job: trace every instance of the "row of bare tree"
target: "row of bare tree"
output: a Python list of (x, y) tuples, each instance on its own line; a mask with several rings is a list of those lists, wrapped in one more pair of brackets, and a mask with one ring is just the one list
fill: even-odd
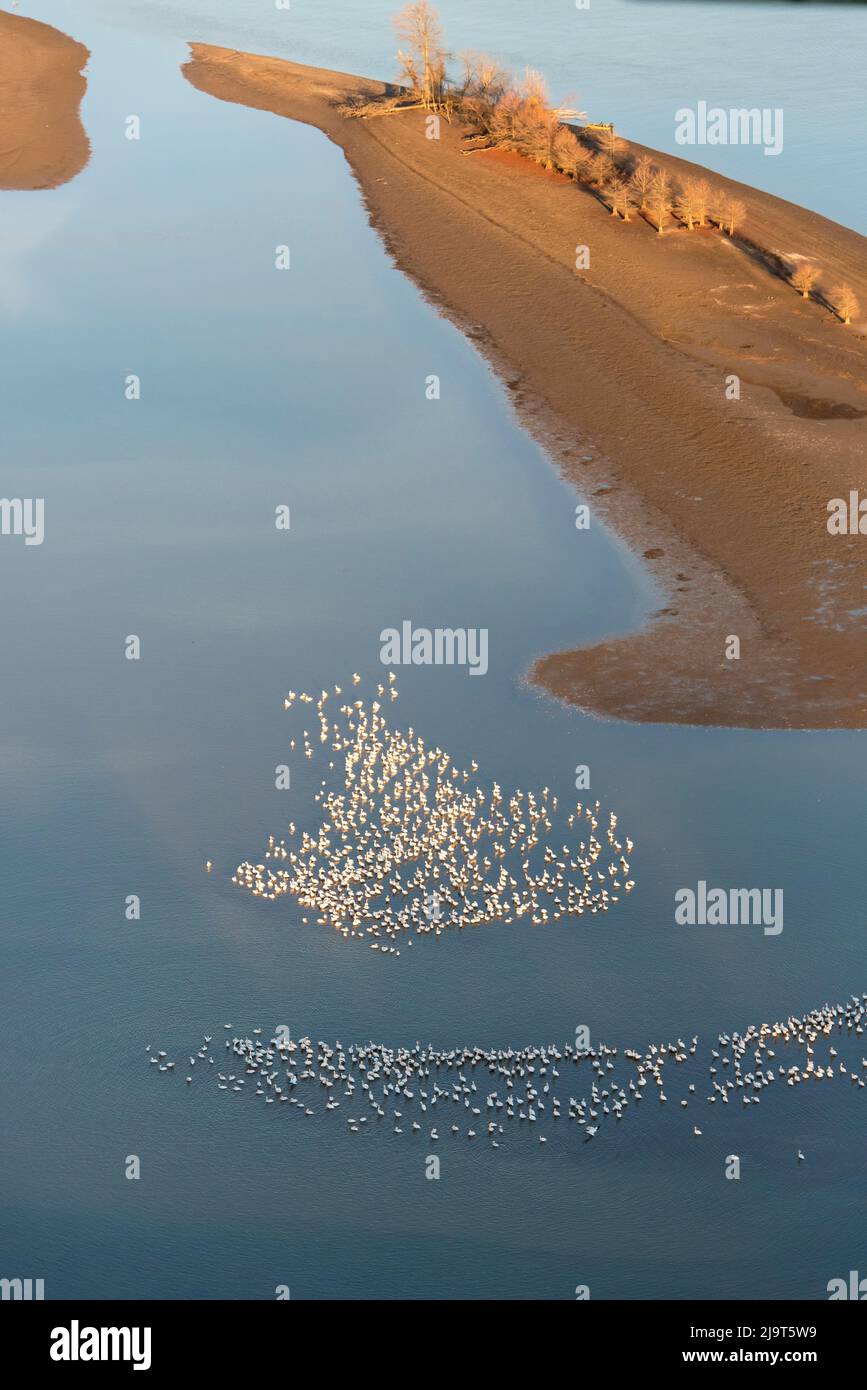
[(571, 107), (551, 104), (541, 75), (529, 69), (522, 84), (517, 87), (493, 59), (471, 55), (464, 59), (464, 78), (455, 88), (455, 106), (461, 117), (470, 123), (487, 145), (514, 151), (592, 188), (617, 216), (628, 222), (634, 212), (654, 222), (660, 235), (668, 228), (673, 214), (688, 230), (717, 225), (733, 236), (747, 214), (744, 203), (726, 190), (714, 190), (706, 179), (689, 178), (678, 184), (646, 155), (635, 160), (613, 126), (585, 127), (577, 131), (566, 122), (582, 114)]

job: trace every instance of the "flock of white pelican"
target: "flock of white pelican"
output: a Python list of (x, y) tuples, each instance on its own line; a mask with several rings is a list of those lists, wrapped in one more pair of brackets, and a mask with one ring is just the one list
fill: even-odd
[[(535, 925), (606, 911), (635, 886), (628, 874), (632, 840), (618, 837), (616, 814), (600, 829), (600, 802), (561, 815), (556, 794), (516, 791), (506, 800), (496, 781), (488, 793), (476, 784), (477, 762), (461, 770), (440, 747), (430, 747), (412, 730), (391, 730), (382, 711), (399, 697), (393, 672), (368, 706), (362, 699), (340, 701), (343, 689), (286, 695), (284, 709), (309, 714), (289, 748), (328, 762), (315, 797), (322, 819), (315, 833), (289, 825), (289, 839), (270, 837), (262, 863), (241, 863), (232, 881), (271, 902), (289, 893), (323, 925), (368, 942), (374, 950), (396, 956), (407, 935), (527, 919)], [(368, 1133), (383, 1125), (436, 1142), (445, 1134), (502, 1146), (510, 1119), (545, 1143), (575, 1124), (586, 1143), (650, 1099), (685, 1110), (702, 1102), (699, 1038), (650, 1045), (643, 1050), (571, 1043), (496, 1049), (471, 1046), (443, 1050), (417, 1042), (411, 1047), (289, 1039), (281, 1028), (269, 1040), (258, 1026), (246, 1037), (225, 1023), (225, 1057), (213, 1056), (211, 1035), (189, 1057), (188, 1085), (204, 1072), (220, 1090), (251, 1094), (310, 1116), (343, 1108), (349, 1132)], [(840, 1056), (867, 1028), (867, 994), (778, 1022), (718, 1036), (707, 1057), (706, 1105), (759, 1105), (768, 1089), (833, 1081), (863, 1090), (867, 1084), (867, 1056)], [(174, 1073), (176, 1062), (148, 1048), (149, 1062), (163, 1072)], [(691, 1121), (692, 1136), (702, 1138), (703, 1130)]]
[[(469, 1046), (444, 1050), (421, 1044), (396, 1049), (373, 1043), (313, 1042), (308, 1036), (292, 1040), (280, 1029), (268, 1040), (259, 1026), (245, 1037), (225, 1023), (224, 1055), (214, 1057), (210, 1035), (189, 1058), (188, 1085), (202, 1073), (221, 1090), (260, 1096), (264, 1104), (285, 1104), (308, 1117), (341, 1109), (348, 1131), (358, 1135), (389, 1125), (395, 1134), (417, 1135), (433, 1143), (446, 1136), (480, 1140), (498, 1149), (505, 1140), (507, 1121), (515, 1121), (544, 1144), (574, 1125), (586, 1143), (594, 1138), (604, 1123), (615, 1124), (655, 1096), (660, 1106), (674, 1100), (683, 1111), (703, 1100), (696, 1090), (703, 1061), (708, 1063), (705, 1104), (759, 1105), (767, 1088), (834, 1083), (863, 1090), (867, 1084), (867, 1058), (860, 1040), (867, 1025), (866, 994), (772, 1024), (752, 1025), (743, 1033), (719, 1034), (707, 1057), (698, 1055), (699, 1037), (648, 1046), (642, 1051), (600, 1045), (584, 1050), (572, 1043), (497, 1049)], [(163, 1072), (174, 1072), (175, 1062), (148, 1047), (149, 1063)], [(692, 1136), (702, 1138), (703, 1131), (693, 1122)]]
[(600, 829), (600, 803), (580, 804), (565, 818), (558, 810), (558, 798), (546, 787), (538, 794), (516, 790), (507, 801), (496, 781), (488, 793), (474, 782), (479, 765), (473, 760), (468, 771), (453, 765), (449, 754), (426, 743), (411, 727), (405, 732), (390, 729), (383, 710), (399, 697), (393, 672), (368, 706), (362, 699), (340, 703), (341, 686), (314, 695), (290, 691), (283, 703), (287, 710), (310, 713), (302, 732), (289, 745), (311, 761), (318, 752), (328, 764), (315, 797), (323, 817), (315, 834), (289, 823), (289, 839), (270, 836), (262, 863), (242, 862), (231, 881), (268, 901), (289, 894), (314, 915), (317, 924), (331, 926), (346, 936), (367, 939), (372, 949), (399, 956), (397, 941), (416, 934), (526, 919), (538, 927), (568, 917), (606, 912), (635, 886), (629, 875), (630, 838), (618, 839), (616, 814)]

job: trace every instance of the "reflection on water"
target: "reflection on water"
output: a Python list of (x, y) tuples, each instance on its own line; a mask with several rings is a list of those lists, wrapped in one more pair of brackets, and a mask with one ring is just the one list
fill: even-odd
[[(658, 600), (625, 549), (598, 528), (575, 532), (574, 497), (515, 423), (487, 367), (387, 261), (340, 156), (315, 130), (203, 98), (181, 79), (184, 44), (78, 18), (69, 28), (93, 51), (84, 111), (94, 156), (77, 181), (51, 193), (4, 195), (24, 286), (1, 383), (6, 495), (45, 497), (45, 544), (2, 538), (4, 697), (0, 822), (5, 848), (4, 965), (15, 986), (0, 1015), (5, 1056), (2, 1237), (9, 1264), (45, 1276), (47, 1296), (269, 1297), (285, 1281), (298, 1297), (394, 1296), (438, 1296), (569, 1297), (581, 1281), (598, 1297), (823, 1295), (828, 1278), (851, 1265), (851, 1199), (866, 1177), (862, 1092), (835, 1084), (784, 1088), (773, 1106), (717, 1106), (713, 1143), (673, 1134), (653, 1108), (627, 1144), (613, 1125), (605, 1144), (503, 1147), (493, 1174), (488, 1146), (453, 1146), (439, 1183), (425, 1183), (421, 1156), (374, 1130), (362, 1158), (341, 1125), (270, 1125), (238, 1106), (216, 1106), (204, 1087), (163, 1085), (142, 1062), (147, 1041), (210, 1034), (215, 1019), (355, 1043), (522, 1048), (587, 1029), (612, 1047), (729, 1030), (843, 997), (863, 983), (863, 737), (634, 727), (584, 717), (529, 690), (520, 679), (535, 654), (635, 627)], [(452, 667), (406, 667), (400, 675), (402, 722), (468, 769), (473, 758), (505, 787), (538, 787), (574, 804), (579, 765), (641, 845), (640, 882), (613, 914), (534, 931), (517, 922), (492, 932), (444, 932), (385, 970), (377, 952), (348, 950), (336, 933), (304, 926), (299, 909), (237, 893), (227, 869), (311, 804), (322, 778), (299, 756), (289, 791), (275, 788), (274, 767), (291, 760), (282, 701), (287, 688), (320, 691), (338, 669), (382, 682), (378, 634), (408, 618), (424, 626), (487, 628), (490, 661), (483, 679)], [(697, 881), (785, 887), (786, 925), (782, 935), (674, 926), (674, 892)], [(723, 1155), (740, 1152), (748, 1180), (725, 1182)], [(274, 246), (291, 244), (293, 271), (274, 271)], [(125, 1182), (123, 1160), (138, 1153), (144, 1180)], [(141, 142), (122, 135), (131, 110), (142, 116)], [(443, 399), (426, 401), (424, 380), (439, 374)], [(141, 377), (141, 400), (124, 399), (128, 374)], [(291, 531), (274, 529), (279, 505), (291, 507)], [(141, 660), (123, 658), (128, 635), (140, 637)], [(141, 920), (126, 920), (128, 896), (140, 898)]]

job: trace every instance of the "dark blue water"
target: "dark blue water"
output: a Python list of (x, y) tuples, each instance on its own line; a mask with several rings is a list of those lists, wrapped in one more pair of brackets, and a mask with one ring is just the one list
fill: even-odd
[[(46, 498), (45, 544), (0, 539), (4, 707), (2, 744), (4, 1122), (0, 1134), (1, 1273), (45, 1278), (47, 1297), (272, 1297), (282, 1283), (297, 1297), (570, 1297), (581, 1282), (597, 1297), (824, 1297), (827, 1280), (864, 1265), (865, 1093), (839, 1085), (779, 1088), (758, 1107), (701, 1110), (702, 1141), (692, 1138), (693, 1113), (646, 1108), (592, 1146), (511, 1141), (501, 1149), (442, 1144), (440, 1182), (424, 1180), (424, 1150), (386, 1130), (352, 1137), (336, 1114), (308, 1119), (153, 1073), (145, 1045), (187, 1053), (201, 1034), (281, 1025), (328, 1040), (503, 1045), (572, 1040), (577, 1025), (620, 1047), (767, 1022), (864, 988), (863, 734), (763, 733), (630, 726), (582, 716), (521, 682), (537, 653), (634, 628), (659, 602), (644, 573), (610, 533), (574, 530), (575, 497), (511, 416), (504, 392), (472, 349), (391, 265), (367, 222), (342, 156), (315, 131), (204, 97), (181, 79), (184, 45), (166, 33), (66, 21), (92, 52), (84, 113), (94, 157), (76, 181), (52, 193), (4, 194), (0, 306), (9, 343), (1, 387), (5, 495)], [(229, 884), (233, 867), (310, 809), (314, 774), (288, 752), (284, 691), (381, 678), (379, 630), (408, 618), (421, 625), (489, 628), (490, 672), (478, 680), (453, 667), (405, 670), (392, 716), (509, 789), (546, 786), (574, 801), (574, 766), (589, 763), (593, 790), (635, 840), (635, 891), (612, 915), (539, 931), (522, 924), (423, 939), (394, 962), (301, 920), (293, 904), (262, 905)], [(674, 892), (700, 880), (784, 888), (784, 932), (675, 928)], [(274, 790), (274, 766), (292, 762), (292, 792)], [(274, 271), (274, 246), (291, 244), (292, 271)], [(741, 1154), (742, 1181), (724, 1181), (724, 1157)], [(291, 532), (274, 529), (274, 507), (291, 505)], [(126, 895), (141, 895), (141, 922), (124, 919)], [(425, 400), (425, 376), (442, 376), (442, 400)], [(123, 659), (127, 634), (141, 636), (141, 661)], [(123, 138), (128, 114), (142, 117), (141, 142)], [(141, 401), (124, 399), (124, 379), (141, 375)], [(123, 1177), (128, 1154), (141, 1157), (141, 1181)], [(61, 22), (64, 4), (43, 4), (39, 16)]]

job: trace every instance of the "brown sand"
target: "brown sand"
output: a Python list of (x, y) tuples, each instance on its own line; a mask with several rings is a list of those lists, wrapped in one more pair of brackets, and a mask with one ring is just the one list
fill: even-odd
[(28, 190), (55, 187), (73, 178), (86, 165), (91, 149), (79, 115), (79, 106), (87, 84), (81, 73), (90, 54), (85, 47), (49, 25), (0, 10), (0, 189)]
[[(383, 83), (194, 43), (184, 75), (202, 92), (314, 125), (344, 149), (376, 225), (396, 259), (438, 307), (461, 325), (502, 376), (520, 415), (599, 514), (639, 550), (669, 596), (641, 632), (537, 660), (532, 678), (560, 697), (600, 714), (634, 720), (758, 727), (862, 727), (867, 721), (865, 537), (829, 535), (827, 502), (867, 483), (864, 323), (845, 328), (819, 302), (803, 301), (775, 272), (775, 260), (714, 234), (675, 232), (660, 238), (644, 220), (615, 220), (591, 193), (514, 155), (462, 153), (461, 128), (443, 123), (440, 141), (425, 139), (422, 112), (348, 121), (335, 108), (350, 93), (379, 94)], [(731, 185), (748, 206), (744, 235), (779, 257), (801, 255), (821, 265), (820, 291), (848, 281), (867, 311), (867, 242), (857, 234), (787, 202), (712, 175), (714, 186)], [(732, 372), (742, 379), (741, 400), (726, 400), (725, 377)], [(572, 269), (577, 244), (591, 247), (591, 270)], [(675, 158), (649, 153), (674, 171), (706, 172)], [(740, 638), (740, 660), (725, 659), (730, 635)]]

